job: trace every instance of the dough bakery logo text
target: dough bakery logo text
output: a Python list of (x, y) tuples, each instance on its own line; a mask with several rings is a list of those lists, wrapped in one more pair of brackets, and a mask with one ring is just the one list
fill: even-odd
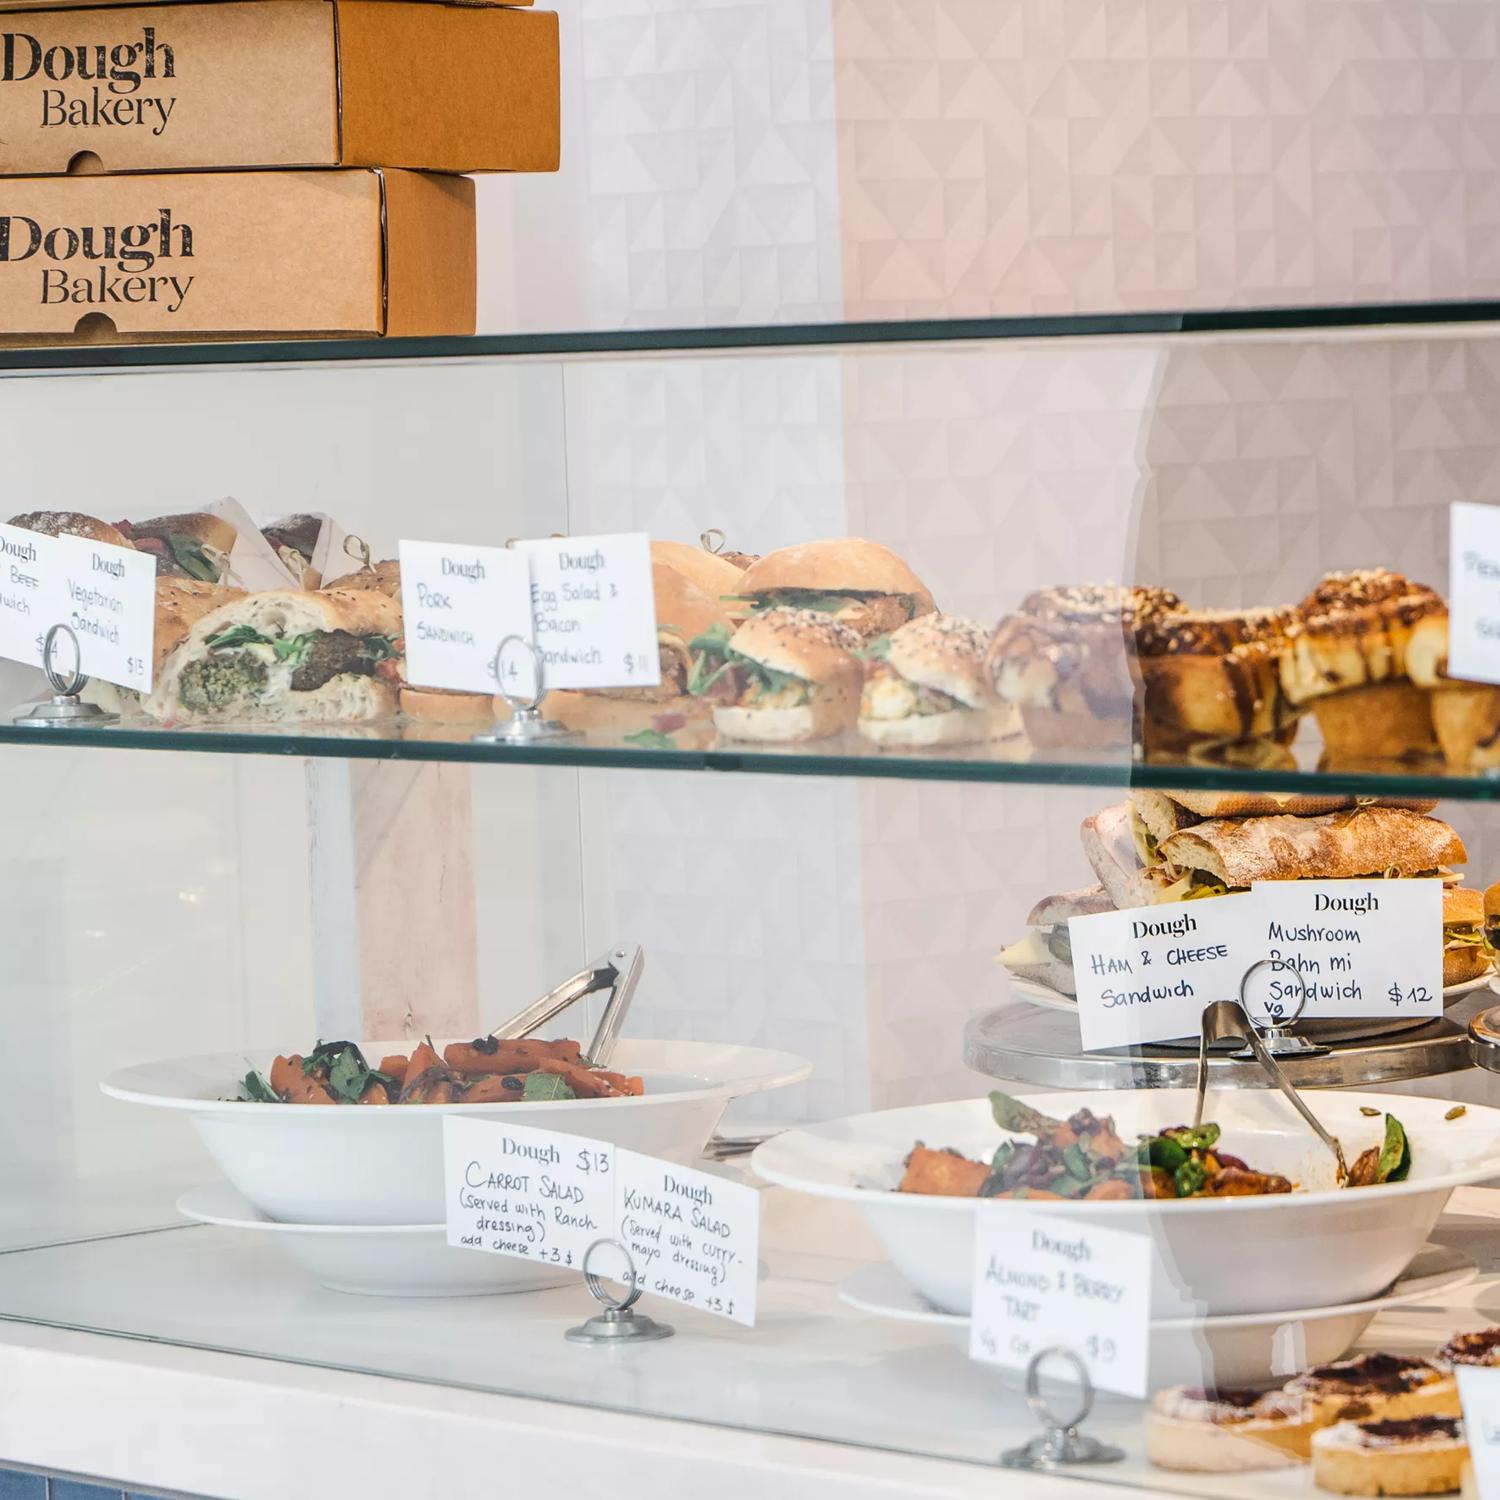
[(174, 95), (141, 94), (144, 82), (176, 78), (174, 51), (170, 43), (158, 41), (154, 26), (145, 26), (139, 41), (113, 44), (75, 43), (44, 46), (35, 36), (24, 32), (0, 32), (0, 83), (22, 83), (43, 79), (59, 84), (91, 84), (90, 88), (73, 91), (63, 87), (41, 87), (41, 129), (60, 127), (82, 128), (141, 127), (160, 137), (165, 131), (178, 98)]
[[(124, 225), (79, 226), (49, 225), (27, 215), (0, 213), (0, 267), (31, 262), (41, 266), (39, 303), (99, 306), (148, 303), (161, 304), (169, 314), (179, 311), (196, 277), (192, 274), (151, 274), (161, 260), (193, 258), (193, 230), (188, 223), (175, 224), (170, 208), (162, 208), (155, 222)], [(78, 262), (98, 262), (97, 268), (84, 269)]]

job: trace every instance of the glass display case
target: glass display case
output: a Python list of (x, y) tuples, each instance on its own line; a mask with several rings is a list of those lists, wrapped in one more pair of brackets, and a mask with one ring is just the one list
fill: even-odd
[[(710, 554), (746, 584), (699, 592), (727, 626), (682, 640), (680, 691), (557, 708), (585, 726), (568, 739), (507, 742), (507, 704), (344, 719), (194, 713), (185, 699), (114, 701), (118, 722), (78, 727), (16, 723), (48, 690), (37, 668), (0, 662), (0, 757), (7, 796), (0, 927), (11, 1085), (0, 1096), (0, 1332), (38, 1326), (557, 1402), (563, 1423), (598, 1409), (988, 1466), (1040, 1432), (1020, 1372), (968, 1357), (975, 1216), (1132, 1235), (1150, 1248), (1147, 1377), (1140, 1395), (1101, 1392), (1083, 1430), (1122, 1455), (1065, 1477), (1210, 1496), (1309, 1492), (1342, 1461), (1379, 1467), (1390, 1446), (1314, 1444), (1314, 1431), (1358, 1412), (1440, 1419), (1403, 1438), (1449, 1457), (1453, 1337), (1489, 1328), (1500, 1259), (1486, 1230), (1500, 1158), (1486, 887), (1500, 877), (1489, 688), (1447, 674), (1448, 505), (1500, 500), (1500, 304), (345, 343), (0, 352), (0, 431), (9, 515), (59, 511), (132, 524), (232, 497), (260, 523), (293, 511), (336, 516), (358, 585), (406, 539), (478, 544), (640, 532)], [(322, 1110), (240, 1101), (241, 1080), (329, 1038), (358, 1038), (369, 1060), (491, 1033), (565, 976), (639, 944), (645, 959), (618, 1056), (646, 1092), (585, 1113), (536, 1104), (546, 1129), (593, 1131), (763, 1188), (756, 1326), (647, 1298), (677, 1336), (636, 1349), (586, 1350), (563, 1338), (590, 1310), (576, 1267), (540, 1276), (443, 1244), (441, 1175), (390, 1198), (408, 1164), (396, 1131), (354, 1130), (341, 1158)], [(1250, 1025), (1085, 1048), (1069, 920), (1146, 907), (1186, 927), (1264, 881), (1393, 878), (1438, 894), (1397, 943), (1444, 959), (1443, 994), (1337, 1004), (1294, 963), (1295, 1016), (1271, 1003), (1277, 971), (1201, 988), (1200, 999), (1242, 1003)], [(825, 666), (735, 637), (787, 608), (841, 664), (839, 708)], [(789, 547), (856, 537), (917, 582), (897, 584), (845, 548), (808, 573), (755, 571)], [(605, 1009), (601, 992), (526, 1034), (587, 1041)], [(1340, 1142), (1359, 1187), (1338, 1187), (1329, 1156), (1274, 1072)], [(206, 659), (225, 642), (193, 619), (170, 648)], [(1184, 1135), (1201, 1085), (1224, 1144)], [(1319, 1368), (1373, 1351), (1397, 1357), (1333, 1374)], [(1047, 1367), (1054, 1408), (1074, 1397)]]

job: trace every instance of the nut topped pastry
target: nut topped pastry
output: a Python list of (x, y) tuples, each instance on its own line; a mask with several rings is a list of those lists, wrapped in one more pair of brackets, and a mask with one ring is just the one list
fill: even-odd
[(1313, 1477), (1320, 1489), (1336, 1494), (1402, 1496), (1448, 1494), (1459, 1490), (1463, 1467), (1469, 1452), (1462, 1420), (1456, 1416), (1430, 1415), (1362, 1422), (1344, 1421), (1318, 1432), (1312, 1440)]
[(1314, 1427), (1306, 1400), (1282, 1390), (1261, 1393), (1254, 1390), (1175, 1387), (1157, 1393), (1144, 1421), (1147, 1459), (1161, 1468), (1187, 1472), (1230, 1472), (1289, 1467), (1306, 1461)]
[(1124, 588), (1110, 584), (1041, 589), (1026, 598), (1017, 612), (1001, 620), (990, 643), (986, 663), (998, 697), (1019, 707), (1031, 743), (1044, 748), (1083, 748), (1130, 744), (1139, 676), (1134, 665), (1137, 635), (1155, 618), (1185, 612), (1183, 601), (1172, 591), (1153, 587)]
[(1314, 1367), (1286, 1384), (1287, 1393), (1308, 1399), (1318, 1427), (1344, 1420), (1384, 1420), (1429, 1415), (1458, 1415), (1460, 1411), (1456, 1380), (1427, 1358), (1371, 1353), (1350, 1359)]

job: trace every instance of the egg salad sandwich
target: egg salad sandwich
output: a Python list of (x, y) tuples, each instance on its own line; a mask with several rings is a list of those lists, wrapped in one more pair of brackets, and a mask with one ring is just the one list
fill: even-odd
[(242, 595), (198, 619), (162, 669), (145, 711), (161, 721), (281, 723), (370, 719), (396, 711), (402, 666), (402, 617), (399, 603), (376, 591), (321, 591), (276, 590)]
[(731, 633), (722, 626), (692, 641), (694, 656), (687, 690), (712, 706), (715, 728), (722, 737), (761, 742), (798, 742), (836, 734), (855, 726), (865, 669), (858, 654), (863, 644), (859, 635), (826, 612), (782, 607), (758, 613)]
[(999, 738), (1016, 731), (1020, 726), (1014, 708), (998, 699), (984, 660), (990, 632), (977, 623), (951, 615), (927, 614), (874, 641), (865, 651), (865, 678), (858, 719), (860, 733), (877, 744), (896, 746), (925, 746), (972, 743)]
[(736, 596), (754, 612), (790, 607), (828, 615), (867, 641), (891, 632), (911, 620), (934, 611), (932, 594), (904, 561), (886, 547), (858, 537), (814, 541), (773, 551), (760, 558), (740, 575)]

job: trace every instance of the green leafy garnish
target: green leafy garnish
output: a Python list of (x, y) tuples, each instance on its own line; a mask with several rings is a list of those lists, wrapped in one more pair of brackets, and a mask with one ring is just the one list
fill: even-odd
[(182, 534), (168, 533), (164, 539), (177, 563), (189, 576), (197, 580), (211, 583), (219, 581), (218, 569), (197, 541)]
[(523, 1101), (538, 1101), (567, 1100), (577, 1098), (576, 1093), (561, 1075), (533, 1071), (525, 1076), (522, 1097)]
[(669, 750), (678, 748), (670, 735), (654, 729), (644, 729), (624, 736), (624, 742), (646, 749)]
[(1083, 1183), (1091, 1182), (1096, 1175), (1096, 1170), (1080, 1145), (1076, 1141), (1064, 1149), (1062, 1158), (1067, 1175)]
[(239, 1089), (238, 1102), (254, 1102), (279, 1104), (283, 1102), (258, 1070), (251, 1069), (240, 1082)]
[(883, 635), (871, 641), (861, 650), (855, 654), (863, 659), (884, 660), (889, 657), (890, 639), (888, 635)]
[(205, 644), (212, 650), (224, 650), (254, 644), (274, 644), (260, 632), (250, 625), (237, 625), (206, 638)]
[(399, 655), (394, 638), (380, 633), (361, 637), (359, 649), (360, 654), (363, 658), (374, 662), (378, 662), (394, 658)]
[(328, 1089), (336, 1098), (349, 1103), (358, 1103), (371, 1081), (379, 1082), (392, 1091), (400, 1089), (395, 1078), (370, 1067), (358, 1044), (346, 1041), (326, 1043), (320, 1040), (311, 1053), (302, 1059), (303, 1074), (310, 1075), (322, 1069), (326, 1074)]
[(1411, 1166), (1410, 1146), (1403, 1126), (1394, 1116), (1387, 1114), (1385, 1118), (1385, 1133), (1377, 1168), (1376, 1181), (1380, 1183), (1404, 1181), (1409, 1174)]
[(1139, 1149), (1140, 1165), (1158, 1168), (1173, 1173), (1188, 1160), (1188, 1153), (1179, 1142), (1167, 1136), (1150, 1137), (1142, 1142)]

